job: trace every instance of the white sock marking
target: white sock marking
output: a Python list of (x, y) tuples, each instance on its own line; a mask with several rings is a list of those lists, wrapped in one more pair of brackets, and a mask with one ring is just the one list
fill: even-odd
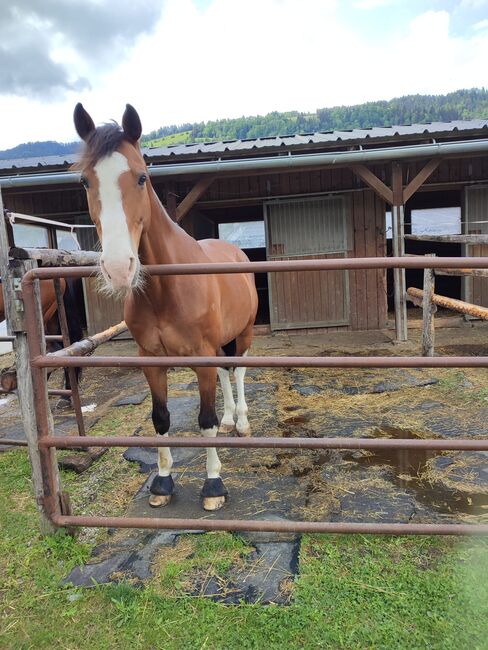
[[(172, 455), (169, 447), (160, 447), (158, 450), (158, 460), (159, 476), (165, 477), (170, 476), (173, 463)], [(168, 433), (162, 435), (165, 437), (168, 437)]]
[(232, 387), (230, 379), (230, 372), (227, 370), (222, 368), (218, 368), (218, 374), (223, 394), (224, 404), (224, 414), (221, 423), (225, 425), (234, 426), (234, 417), (236, 406), (234, 400)]
[[(206, 466), (207, 472), (207, 476), (209, 479), (220, 478), (221, 463), (218, 456), (217, 452), (215, 448), (206, 448), (207, 454), (207, 461)], [(201, 435), (208, 437), (216, 437), (218, 430), (217, 425), (209, 429), (201, 429)]]

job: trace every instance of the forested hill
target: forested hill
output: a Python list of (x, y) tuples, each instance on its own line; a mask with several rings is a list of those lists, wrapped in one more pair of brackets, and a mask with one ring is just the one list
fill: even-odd
[[(151, 132), (143, 136), (142, 143), (147, 146), (165, 146), (173, 144), (219, 140), (227, 140), (324, 131), (440, 121), (462, 120), (488, 117), (488, 90), (484, 89), (461, 90), (444, 95), (410, 95), (386, 101), (369, 102), (352, 106), (340, 106), (318, 109), (315, 113), (293, 112), (273, 112), (263, 116), (243, 117), (198, 123), (166, 126)], [(0, 159), (8, 159), (68, 154), (78, 150), (79, 143), (61, 143), (48, 141), (23, 144), (11, 149), (0, 152)]]

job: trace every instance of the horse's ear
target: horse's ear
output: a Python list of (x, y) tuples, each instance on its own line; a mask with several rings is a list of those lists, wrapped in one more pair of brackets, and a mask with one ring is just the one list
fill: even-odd
[(81, 103), (78, 103), (75, 108), (74, 113), (74, 124), (77, 132), (81, 139), (85, 141), (91, 132), (95, 130), (95, 125), (91, 117), (88, 113), (84, 108)]
[(142, 133), (142, 125), (138, 114), (133, 105), (127, 104), (122, 120), (122, 124), (123, 130), (128, 140), (134, 145), (140, 138)]

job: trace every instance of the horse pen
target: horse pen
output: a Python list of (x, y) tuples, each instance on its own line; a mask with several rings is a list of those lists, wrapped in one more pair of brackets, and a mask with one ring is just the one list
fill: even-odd
[[(233, 496), (218, 516), (206, 512), (204, 518), (195, 504), (201, 458), (199, 451), (208, 445), (208, 439), (191, 435), (190, 412), (196, 408), (195, 385), (184, 367), (218, 365), (218, 358), (153, 358), (150, 363), (172, 367), (173, 410), (180, 407), (175, 427), (181, 435), (166, 439), (147, 434), (145, 399), (125, 404), (126, 416), (104, 417), (85, 437), (56, 435), (51, 418), (44, 368), (67, 367), (134, 369), (145, 363), (138, 357), (118, 355), (115, 341), (108, 356), (99, 356), (88, 340), (52, 355), (44, 354), (36, 280), (90, 276), (94, 266), (75, 266), (77, 253), (71, 255), (67, 266), (37, 266), (40, 257), (47, 261), (50, 253), (36, 251), (34, 260), (15, 261), (13, 266), (21, 269), (25, 322), (16, 334), (18, 355), (23, 355), (19, 368), (27, 383), (22, 400), (33, 472), (32, 476), (43, 530), (64, 529), (73, 533), (82, 526), (81, 540), (95, 544), (92, 559), (79, 555), (64, 578), (66, 593), (78, 599), (76, 587), (108, 582), (120, 621), (131, 620), (125, 584), (153, 583), (155, 576), (164, 575), (169, 603), (176, 595), (188, 620), (195, 596), (203, 600), (200, 611), (210, 615), (206, 601), (289, 604), (293, 611), (294, 582), (302, 580), (317, 600), (317, 588), (340, 599), (359, 590), (362, 607), (374, 596), (374, 607), (384, 607), (380, 599), (404, 590), (395, 583), (406, 579), (403, 574), (392, 574), (392, 582), (362, 583), (361, 567), (354, 562), (345, 580), (346, 593), (336, 595), (327, 578), (313, 589), (314, 558), (327, 549), (328, 564), (335, 567), (332, 552), (346, 559), (348, 554), (376, 554), (363, 534), (408, 535), (474, 535), (488, 532), (483, 513), (487, 503), (482, 463), (488, 444), (482, 425), (475, 432), (476, 411), (464, 427), (460, 424), (479, 404), (481, 388), (473, 377), (488, 364), (487, 356), (418, 357), (401, 354), (393, 358), (385, 338), (370, 339), (375, 356), (364, 356), (365, 346), (354, 343), (360, 355), (336, 356), (340, 347), (324, 350), (323, 337), (312, 337), (315, 347), (299, 338), (257, 338), (256, 349), (278, 350), (280, 355), (228, 359), (236, 367), (244, 363), (252, 369), (249, 385), (255, 402), (254, 438), (220, 437), (212, 444), (224, 449)], [(437, 268), (488, 268), (487, 258), (427, 259), (402, 258), (250, 263), (244, 266), (255, 271), (283, 271), (290, 268)], [(178, 496), (163, 519), (145, 505), (151, 473), (156, 465), (156, 448), (169, 443), (176, 449)], [(108, 459), (97, 483), (97, 464), (75, 480), (57, 466), (56, 451), (88, 448), (109, 447), (112, 482), (106, 485)], [(147, 268), (148, 273), (206, 273), (211, 269), (202, 265)], [(473, 397), (467, 410), (453, 403), (451, 390), (463, 390), (464, 381)], [(318, 532), (359, 534), (349, 542), (340, 534), (337, 542), (305, 534)], [(402, 536), (404, 548), (399, 561), (422, 558)], [(242, 535), (217, 538), (200, 535), (204, 531), (234, 531)], [(237, 273), (241, 268), (213, 264), (212, 273)], [(125, 448), (124, 457), (140, 466), (142, 474), (115, 453), (114, 447)], [(86, 527), (108, 527), (108, 535), (92, 535)], [(211, 632), (209, 627), (198, 644), (183, 640), (184, 647), (200, 647)], [(460, 368), (470, 373), (469, 378), (444, 373)], [(424, 426), (439, 410), (437, 428)], [(380, 544), (392, 550), (396, 543), (380, 536)], [(303, 357), (286, 354), (290, 347), (303, 351)], [(178, 580), (170, 579), (171, 567), (178, 567)], [(296, 616), (301, 626), (311, 610)], [(59, 481), (70, 485), (71, 501)], [(456, 418), (455, 424), (449, 433), (446, 420)], [(422, 396), (411, 413), (416, 391)], [(219, 634), (221, 647), (226, 647), (226, 634)], [(298, 646), (305, 633), (301, 632), (293, 641)], [(131, 383), (132, 391), (140, 389), (141, 383)], [(85, 487), (77, 494), (76, 480)], [(31, 359), (32, 382), (27, 368)]]

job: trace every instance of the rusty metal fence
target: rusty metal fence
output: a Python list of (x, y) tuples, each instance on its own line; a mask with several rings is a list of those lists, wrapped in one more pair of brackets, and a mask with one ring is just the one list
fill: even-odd
[[(208, 447), (209, 439), (202, 437), (169, 437), (156, 436), (135, 438), (119, 436), (102, 437), (88, 436), (84, 438), (50, 435), (45, 367), (218, 367), (223, 361), (218, 357), (160, 357), (100, 356), (94, 357), (50, 355), (42, 353), (42, 332), (37, 316), (35, 297), (35, 282), (40, 279), (68, 277), (79, 278), (94, 275), (94, 267), (82, 267), (33, 268), (23, 276), (22, 284), (37, 430), (37, 442), (40, 459), (44, 495), (42, 504), (45, 514), (55, 526), (70, 527), (74, 526), (243, 531), (398, 534), (488, 534), (488, 524), (411, 524), (244, 520), (92, 516), (74, 515), (64, 507), (53, 466), (53, 458), (56, 448), (105, 447)], [(237, 263), (159, 265), (146, 267), (145, 272), (154, 276), (260, 272), (385, 269), (394, 268), (488, 268), (488, 258), (418, 258), (392, 257), (388, 258), (359, 258)], [(271, 437), (243, 438), (221, 437), (212, 440), (212, 445), (219, 448), (356, 449), (464, 450), (488, 451), (488, 439), (431, 440), (350, 438), (277, 438)], [(226, 357), (226, 363), (235, 367), (382, 368), (488, 368), (488, 357), (432, 357), (410, 356), (388, 357), (271, 357)]]

